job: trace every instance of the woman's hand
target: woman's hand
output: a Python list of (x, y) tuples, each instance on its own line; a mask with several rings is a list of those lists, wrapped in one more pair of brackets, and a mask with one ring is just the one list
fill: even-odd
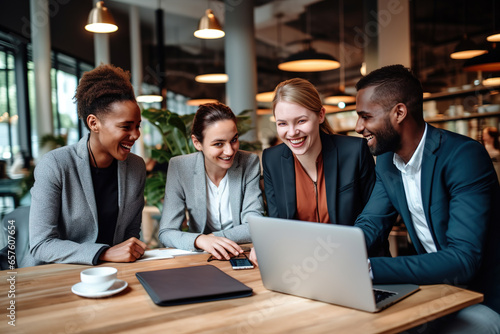
[(238, 244), (231, 240), (223, 237), (214, 236), (213, 234), (207, 235), (201, 234), (196, 238), (195, 243), (195, 247), (203, 250), (213, 255), (218, 260), (224, 259), (228, 260), (232, 257), (244, 252)]
[(133, 237), (121, 243), (107, 249), (100, 255), (99, 260), (103, 261), (112, 262), (133, 262), (140, 258), (144, 253), (146, 248), (146, 244), (140, 240), (134, 237)]
[(259, 266), (258, 265), (256, 254), (254, 247), (253, 248), (252, 246), (251, 251), (249, 255), (249, 259), (255, 266)]

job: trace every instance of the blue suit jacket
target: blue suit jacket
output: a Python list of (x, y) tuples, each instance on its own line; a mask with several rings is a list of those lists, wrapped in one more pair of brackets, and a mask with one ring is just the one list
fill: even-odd
[(377, 178), (370, 200), (355, 224), (364, 230), (367, 246), (371, 247), (392, 228), (392, 224), (399, 213), (404, 221), (418, 255), (392, 258), (372, 258), (371, 262), (375, 283), (453, 284), (460, 285), (484, 293), (485, 297), (484, 303), (500, 313), (500, 248), (498, 247), (500, 226), (500, 189), (491, 161), (484, 147), (479, 143), (469, 138), (428, 125), (422, 163), (421, 180), (422, 198), (424, 211), (432, 236), (437, 248), (437, 253), (427, 253), (416, 235), (408, 208), (404, 188), (399, 170), (393, 165), (393, 153), (387, 153), (378, 157), (376, 166)]

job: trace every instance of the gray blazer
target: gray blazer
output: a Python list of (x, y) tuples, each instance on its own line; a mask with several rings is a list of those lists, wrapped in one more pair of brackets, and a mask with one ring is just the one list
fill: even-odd
[[(31, 192), (32, 199), (30, 214), (30, 254), (25, 257), (22, 266), (29, 266), (47, 263), (71, 263), (92, 265), (94, 258), (101, 248), (108, 245), (96, 243), (98, 232), (98, 220), (87, 146), (87, 135), (76, 144), (60, 148), (46, 153), (38, 163), (35, 169), (35, 182)], [(113, 244), (115, 245), (133, 237), (139, 238), (144, 200), (143, 194), (146, 175), (144, 159), (130, 153), (125, 161), (118, 161), (118, 204), (119, 210)]]
[[(196, 250), (194, 245), (195, 239), (201, 234), (211, 232), (206, 230), (207, 210), (207, 196), (204, 157), (202, 151), (173, 158), (169, 162), (165, 192), (164, 206), (160, 223), (159, 239), (167, 247), (173, 247), (186, 250)], [(212, 233), (217, 236), (225, 237), (238, 243), (251, 242), (247, 218), (251, 215), (263, 215), (263, 201), (260, 186), (260, 168), (259, 157), (255, 154), (243, 151), (238, 151), (233, 164), (228, 171), (228, 183), (230, 194), (230, 204), (233, 217), (233, 228)], [(185, 232), (181, 231), (181, 226), (186, 216), (187, 211), (189, 231)]]

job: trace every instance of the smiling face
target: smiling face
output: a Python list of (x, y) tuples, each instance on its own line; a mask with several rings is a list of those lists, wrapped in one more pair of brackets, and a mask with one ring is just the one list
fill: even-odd
[(383, 106), (372, 99), (376, 86), (371, 86), (364, 89), (359, 90), (356, 99), (356, 105), (358, 116), (355, 131), (367, 139), (368, 146), (372, 155), (376, 156), (390, 151), (397, 152), (401, 145), (401, 140), (400, 136), (391, 123), (391, 114), (394, 108), (389, 111), (385, 110)]
[(205, 159), (205, 169), (210, 174), (218, 174), (227, 171), (233, 164), (235, 155), (239, 148), (239, 143), (237, 127), (233, 120), (220, 120), (207, 126), (203, 132), (203, 139), (201, 143), (193, 134), (191, 138), (196, 149), (203, 152)]
[(103, 113), (98, 117), (92, 114), (88, 116), (87, 121), (92, 132), (91, 141), (91, 148), (99, 168), (107, 167), (115, 159), (122, 161), (126, 159), (134, 143), (140, 136), (141, 112), (136, 102), (127, 100), (125, 101), (113, 102), (109, 107), (109, 111)]
[(275, 116), (278, 135), (282, 141), (286, 144), (295, 155), (300, 156), (311, 156), (314, 160), (321, 150), (320, 131), (319, 125), (324, 121), (325, 115), (324, 109), (316, 113), (296, 104), (282, 101), (276, 103), (275, 112)]

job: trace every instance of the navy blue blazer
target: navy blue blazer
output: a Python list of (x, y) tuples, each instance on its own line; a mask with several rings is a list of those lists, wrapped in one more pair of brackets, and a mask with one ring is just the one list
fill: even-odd
[[(374, 160), (368, 149), (365, 139), (356, 137), (337, 135), (327, 135), (321, 131), (320, 137), (321, 139), (328, 211), (331, 224), (353, 225), (357, 217), (361, 213), (371, 194), (375, 180)], [(296, 219), (296, 193), (294, 159), (291, 151), (284, 143), (264, 150), (263, 155), (263, 165), (264, 185), (267, 204), (268, 216), (289, 219)], [(388, 255), (388, 247), (387, 238), (370, 252), (371, 255)], [(378, 247), (382, 247), (383, 251), (377, 250)]]
[(364, 230), (368, 249), (390, 229), (398, 213), (402, 216), (418, 255), (392, 258), (372, 258), (371, 262), (375, 284), (405, 283), (422, 284), (442, 284), (463, 285), (467, 288), (484, 293), (484, 304), (500, 313), (500, 250), (498, 246), (500, 235), (500, 189), (496, 175), (489, 156), (481, 144), (467, 137), (433, 127), (428, 125), (422, 163), (421, 178), (422, 200), (425, 214), (432, 236), (437, 248), (436, 253), (427, 253), (421, 244), (413, 227), (400, 172), (393, 163), (393, 152), (378, 156), (376, 165), (377, 180), (370, 199), (355, 225)]

